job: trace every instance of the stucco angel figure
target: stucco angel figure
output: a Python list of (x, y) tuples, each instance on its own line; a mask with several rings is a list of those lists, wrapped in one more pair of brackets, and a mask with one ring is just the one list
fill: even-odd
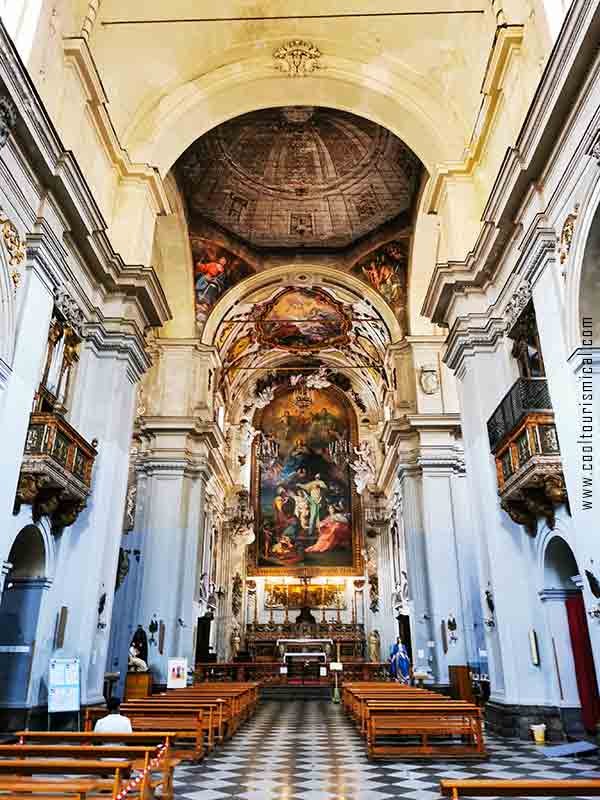
[(374, 456), (369, 443), (365, 441), (358, 446), (353, 448), (357, 459), (349, 464), (354, 473), (354, 481), (358, 494), (362, 494), (368, 485), (374, 483), (376, 478), (376, 468)]
[(249, 420), (244, 418), (240, 424), (239, 455), (241, 459), (241, 463), (243, 463), (251, 451), (253, 441), (260, 431), (254, 428)]
[(327, 367), (321, 366), (318, 371), (319, 372), (309, 375), (306, 379), (306, 387), (313, 389), (323, 389), (331, 386), (331, 381), (327, 377)]
[(264, 408), (274, 399), (275, 393), (273, 387), (268, 387), (257, 394), (254, 399), (254, 406), (260, 409)]

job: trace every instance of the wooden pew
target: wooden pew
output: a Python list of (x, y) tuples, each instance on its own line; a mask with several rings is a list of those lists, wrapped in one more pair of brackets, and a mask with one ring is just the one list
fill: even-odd
[[(453, 756), (460, 758), (484, 758), (486, 754), (484, 742), (481, 709), (471, 703), (447, 700), (414, 703), (391, 702), (387, 704), (378, 702), (366, 704), (368, 753), (371, 758), (402, 756), (425, 758)], [(378, 738), (417, 737), (420, 741), (419, 745), (398, 742), (394, 744), (387, 742), (378, 745)], [(452, 743), (436, 741), (441, 737), (452, 737)], [(456, 741), (456, 737), (460, 737), (460, 742)]]
[[(12, 758), (21, 759), (25, 758), (86, 759), (111, 759), (122, 758), (131, 761), (134, 769), (149, 771), (143, 783), (140, 787), (140, 797), (144, 797), (144, 790), (146, 786), (153, 790), (160, 786), (162, 787), (162, 796), (168, 800), (173, 797), (173, 770), (180, 760), (175, 760), (170, 756), (167, 745), (166, 751), (161, 754), (160, 764), (150, 769), (151, 761), (157, 750), (156, 746), (89, 745), (73, 743), (69, 744), (16, 744), (0, 745), (0, 764), (2, 758)], [(163, 777), (158, 781), (151, 776), (155, 772), (160, 773)]]
[(129, 777), (133, 765), (132, 761), (122, 760), (78, 759), (18, 758), (13, 759), (0, 759), (0, 776), (11, 775), (15, 783), (19, 783), (19, 776), (29, 776), (68, 775), (79, 774), (94, 777), (100, 789), (111, 788), (113, 799), (118, 794), (122, 787), (123, 779)]
[(129, 718), (134, 728), (140, 728), (147, 724), (147, 720), (160, 715), (181, 720), (185, 718), (196, 718), (202, 740), (206, 736), (204, 745), (209, 752), (215, 747), (215, 740), (223, 741), (225, 727), (230, 718), (229, 708), (226, 700), (199, 702), (194, 701), (184, 702), (165, 701), (150, 699), (138, 699), (121, 705), (121, 713)]
[[(130, 720), (134, 733), (153, 733), (169, 729), (172, 744), (183, 743), (192, 744), (193, 750), (188, 753), (178, 750), (176, 756), (185, 758), (190, 757), (194, 760), (200, 760), (204, 755), (203, 728), (204, 716), (202, 711), (192, 708), (184, 708), (170, 709), (157, 706), (147, 709), (140, 709), (133, 714), (129, 713), (125, 714)], [(85, 732), (95, 736), (99, 735), (92, 730), (96, 720), (107, 714), (106, 709), (101, 707), (88, 707), (85, 712), (84, 723)], [(116, 734), (112, 741), (122, 741), (128, 743), (121, 734)], [(124, 711), (126, 704), (123, 704), (120, 710)]]
[(67, 779), (57, 780), (9, 778), (0, 775), (0, 797), (4, 800), (24, 800), (24, 794), (30, 795), (37, 800), (57, 800), (62, 797), (84, 800), (90, 795), (101, 789), (102, 783), (95, 779)]
[(520, 780), (466, 779), (464, 780), (441, 780), (440, 785), (441, 794), (456, 800), (460, 797), (483, 796), (504, 796), (528, 798), (537, 796), (558, 797), (600, 796), (600, 780), (581, 779), (565, 780)]
[(177, 737), (176, 733), (168, 730), (160, 731), (139, 731), (131, 733), (113, 733), (61, 731), (28, 731), (16, 732), (19, 741), (18, 745), (7, 745), (7, 747), (20, 746), (33, 746), (37, 743), (47, 749), (54, 746), (67, 746), (75, 750), (83, 746), (93, 746), (99, 743), (100, 747), (114, 743), (118, 746), (110, 747), (110, 755), (116, 756), (120, 747), (131, 747), (133, 759), (138, 758), (134, 753), (136, 748), (146, 745), (150, 745), (155, 752), (160, 745), (165, 745), (165, 753), (156, 772), (162, 772), (162, 781), (151, 780), (150, 786), (162, 784), (164, 797), (173, 797), (173, 769), (179, 762), (171, 748), (171, 744)]

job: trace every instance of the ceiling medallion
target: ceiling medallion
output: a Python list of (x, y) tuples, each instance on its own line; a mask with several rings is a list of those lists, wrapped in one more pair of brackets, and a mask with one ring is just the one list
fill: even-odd
[(301, 40), (292, 40), (275, 50), (273, 54), (276, 69), (285, 73), (290, 77), (302, 77), (314, 73), (323, 66), (318, 62), (321, 57), (321, 52), (316, 46), (309, 42)]

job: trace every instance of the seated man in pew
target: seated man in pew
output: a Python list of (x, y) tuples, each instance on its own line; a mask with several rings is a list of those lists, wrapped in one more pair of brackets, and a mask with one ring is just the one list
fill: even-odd
[(107, 702), (107, 706), (108, 714), (97, 721), (94, 728), (94, 732), (103, 733), (132, 733), (132, 727), (129, 718), (120, 713), (120, 701), (118, 698), (110, 697)]

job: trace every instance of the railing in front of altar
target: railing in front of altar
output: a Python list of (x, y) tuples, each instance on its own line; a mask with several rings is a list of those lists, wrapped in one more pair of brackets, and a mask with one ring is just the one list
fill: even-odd
[[(194, 682), (217, 681), (256, 681), (268, 685), (288, 685), (295, 681), (286, 674), (282, 674), (280, 669), (283, 665), (281, 661), (262, 661), (258, 662), (219, 662), (199, 663), (195, 665)], [(381, 662), (343, 661), (343, 670), (340, 676), (341, 681), (380, 680), (390, 680), (389, 666), (388, 662)], [(318, 682), (324, 685), (333, 685), (333, 675), (328, 671), (327, 676), (319, 678)]]

